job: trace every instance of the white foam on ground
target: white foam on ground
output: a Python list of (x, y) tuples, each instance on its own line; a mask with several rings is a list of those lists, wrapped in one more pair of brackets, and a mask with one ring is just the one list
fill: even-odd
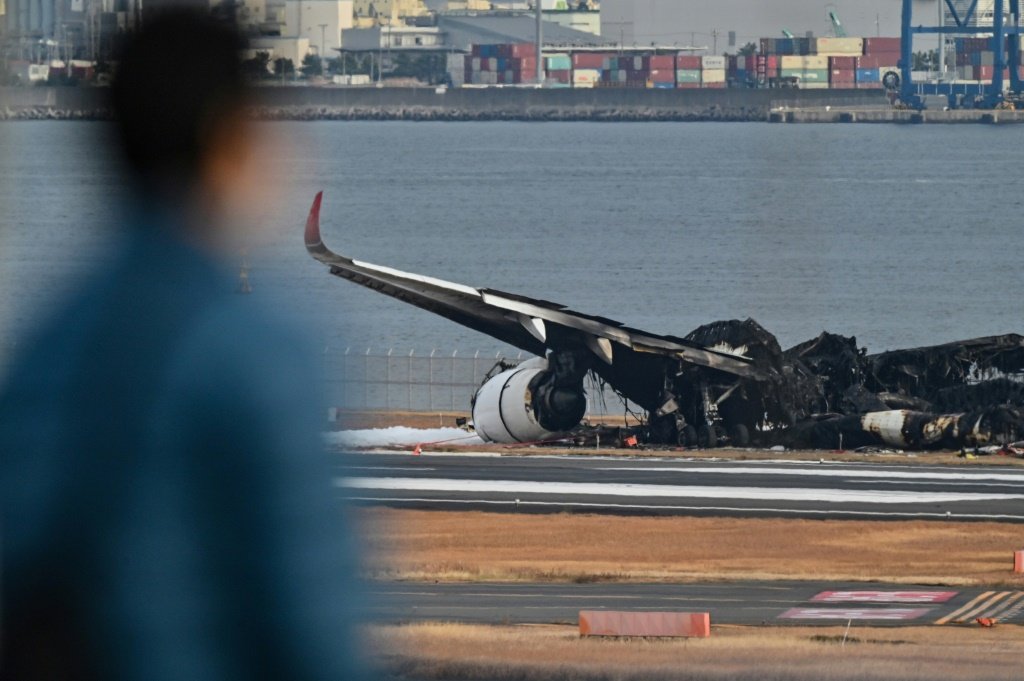
[(615, 471), (674, 472), (692, 474), (783, 475), (858, 478), (881, 478), (886, 479), (960, 481), (981, 480), (992, 480), (1014, 482), (1024, 482), (1024, 472), (988, 472), (976, 470), (967, 471), (963, 470), (942, 472), (878, 470), (870, 470), (832, 467), (826, 468), (777, 468), (758, 466), (723, 466), (719, 467), (691, 466), (689, 467), (602, 467), (601, 470)]
[(449, 444), (479, 445), (483, 443), (479, 437), (457, 428), (419, 429), (404, 427), (391, 427), (378, 429), (348, 430), (324, 433), (325, 441), (331, 445), (359, 448), (405, 446), (413, 447), (418, 444), (435, 443), (452, 440)]
[(371, 478), (352, 477), (336, 480), (335, 485), (353, 489), (515, 494), (536, 494), (638, 497), (811, 501), (829, 503), (918, 504), (969, 501), (1008, 500), (1024, 499), (1024, 495), (956, 492), (926, 492), (891, 490), (869, 490), (689, 486), (639, 484), (619, 484), (494, 480), (471, 480), (428, 478)]

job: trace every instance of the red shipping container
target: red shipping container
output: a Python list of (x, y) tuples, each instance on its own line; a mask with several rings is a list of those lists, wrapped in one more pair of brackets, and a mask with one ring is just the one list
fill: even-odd
[(864, 54), (873, 56), (877, 53), (888, 53), (886, 52), (899, 53), (901, 50), (901, 39), (897, 37), (895, 38), (888, 38), (877, 37), (873, 38), (864, 38)]
[(706, 83), (702, 86), (707, 89), (726, 89), (726, 83)]
[(509, 56), (515, 58), (521, 58), (530, 57), (535, 58), (535, 45), (532, 43), (519, 43), (510, 45)]
[[(994, 73), (994, 66), (974, 66), (974, 80), (992, 80)], [(1008, 81), (1010, 76), (1009, 69), (1004, 69), (1003, 76), (1004, 81)]]
[(675, 57), (671, 55), (657, 55), (650, 57), (650, 70), (660, 70), (662, 69), (671, 70), (675, 69)]
[(509, 60), (508, 65), (510, 69), (519, 71), (536, 72), (536, 59), (531, 57), (532, 58), (514, 58)]
[(882, 89), (882, 83), (858, 83), (855, 85), (856, 89)]
[(830, 70), (830, 82), (836, 83), (845, 82), (853, 83), (856, 79), (856, 71), (850, 70)]
[(675, 70), (671, 68), (668, 69), (652, 69), (650, 73), (651, 81), (655, 83), (675, 83)]
[(700, 56), (691, 56), (679, 55), (676, 59), (676, 68), (684, 70), (698, 70), (702, 68), (702, 60)]
[(564, 84), (570, 84), (572, 81), (572, 70), (551, 70), (547, 72), (547, 78), (556, 82)]
[(883, 54), (861, 57), (856, 59), (856, 68), (860, 69), (881, 68), (895, 67), (899, 62), (899, 54), (892, 55)]
[(856, 66), (857, 58), (855, 57), (830, 57), (829, 59), (830, 69), (845, 71), (854, 70), (858, 67)]
[(678, 83), (676, 87), (679, 89), (700, 89), (702, 84), (698, 83)]
[(605, 53), (591, 53), (576, 53), (572, 55), (573, 68), (584, 69), (600, 69), (604, 68), (604, 60), (612, 55)]

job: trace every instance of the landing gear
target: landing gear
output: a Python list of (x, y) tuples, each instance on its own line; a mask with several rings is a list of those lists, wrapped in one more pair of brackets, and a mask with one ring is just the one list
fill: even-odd
[(729, 434), (730, 440), (730, 444), (735, 447), (745, 447), (749, 445), (750, 441), (749, 431), (746, 425), (742, 424), (736, 424), (730, 428)]
[(686, 447), (692, 447), (698, 444), (698, 434), (696, 429), (693, 425), (687, 424), (680, 433), (679, 437), (680, 441), (679, 444)]
[(698, 445), (702, 448), (713, 448), (717, 446), (718, 440), (718, 435), (714, 426), (706, 424), (701, 426), (698, 432)]

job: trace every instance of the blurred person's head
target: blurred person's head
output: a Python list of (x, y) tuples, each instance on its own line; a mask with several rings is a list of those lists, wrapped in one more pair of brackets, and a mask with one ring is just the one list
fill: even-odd
[(182, 212), (193, 229), (201, 225), (200, 239), (217, 242), (217, 231), (250, 208), (258, 193), (252, 124), (244, 114), (250, 97), (241, 66), (241, 53), (246, 43), (232, 25), (196, 9), (170, 8), (155, 14), (124, 44), (110, 95), (118, 136), (134, 193), (144, 207)]

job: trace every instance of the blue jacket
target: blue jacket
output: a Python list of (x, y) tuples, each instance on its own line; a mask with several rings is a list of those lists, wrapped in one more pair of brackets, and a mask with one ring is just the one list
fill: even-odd
[(342, 679), (359, 677), (350, 632), (356, 608), (355, 561), (342, 510), (331, 491), (329, 463), (319, 436), (322, 415), (315, 364), (302, 333), (261, 306), (257, 296), (238, 296), (219, 265), (163, 227), (141, 228), (126, 238), (111, 266), (95, 276), (22, 347), (0, 396), (0, 469), (2, 473), (4, 678), (46, 659), (78, 678), (131, 679)]

